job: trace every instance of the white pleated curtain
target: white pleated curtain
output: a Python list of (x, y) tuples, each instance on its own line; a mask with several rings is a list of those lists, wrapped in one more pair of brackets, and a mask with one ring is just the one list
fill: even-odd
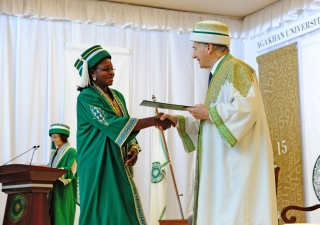
[[(131, 53), (129, 61), (129, 88), (130, 100), (127, 104), (132, 117), (145, 117), (153, 115), (153, 109), (138, 106), (143, 99), (151, 100), (153, 93), (159, 101), (190, 105), (203, 102), (208, 78), (208, 71), (198, 69), (198, 63), (191, 58), (192, 44), (188, 39), (195, 22), (209, 19), (221, 21), (229, 26), (231, 38), (250, 38), (261, 34), (287, 21), (290, 16), (302, 12), (311, 12), (317, 9), (319, 0), (307, 0), (303, 1), (283, 0), (276, 3), (279, 7), (277, 13), (282, 19), (271, 13), (269, 7), (251, 15), (242, 20), (212, 15), (180, 12), (106, 2), (94, 1), (62, 0), (0, 0), (0, 59), (1, 77), (0, 88), (1, 92), (0, 99), (1, 108), (0, 113), (0, 166), (4, 163), (35, 145), (41, 146), (34, 156), (33, 163), (46, 163), (49, 157), (50, 140), (48, 134), (49, 125), (54, 122), (66, 122), (66, 105), (73, 104), (68, 97), (68, 92), (76, 90), (76, 86), (68, 87), (65, 82), (66, 76), (64, 66), (65, 43), (98, 44), (129, 49)], [(181, 200), (185, 217), (192, 211), (192, 181), (194, 154), (185, 154), (180, 140), (175, 130), (172, 129), (166, 132), (179, 192), (183, 194)], [(144, 149), (135, 168), (135, 179), (141, 195), (143, 206), (148, 219), (149, 198), (151, 147), (151, 128), (140, 132), (138, 139)], [(167, 205), (167, 218), (179, 218), (180, 216), (172, 181), (168, 178)], [(243, 59), (244, 49), (242, 42), (233, 39), (231, 45), (232, 54)], [(5, 205), (6, 195), (0, 192), (0, 221), (2, 221)], [(30, 161), (31, 154), (27, 153), (12, 163), (24, 163)], [(255, 60), (256, 54), (254, 53), (244, 59)], [(122, 74), (116, 74), (115, 79)], [(75, 130), (70, 131), (75, 136)], [(76, 142), (70, 144), (76, 147)], [(273, 23), (276, 19), (280, 23)], [(254, 49), (255, 45), (248, 48)]]
[(291, 21), (297, 20), (300, 14), (304, 13), (309, 14), (320, 9), (320, 0), (280, 0), (271, 5), (266, 7), (243, 18), (232, 18), (224, 16), (196, 13), (185, 12), (137, 6), (103, 1), (73, 0), (0, 0), (0, 14), (3, 14), (40, 19), (57, 20), (63, 20), (83, 23), (85, 24), (108, 25), (112, 25), (124, 28), (127, 27), (143, 30), (173, 31), (177, 33), (186, 33), (191, 32), (195, 23), (204, 20), (216, 20), (228, 24), (230, 35), (233, 38), (251, 39)]
[(57, 20), (63, 20), (84, 23), (82, 24), (112, 25), (124, 28), (127, 27), (143, 30), (173, 31), (177, 33), (189, 33), (193, 28), (195, 23), (204, 20), (216, 20), (228, 24), (230, 33), (233, 38), (239, 38), (241, 33), (242, 19), (229, 18), (224, 16), (219, 16), (207, 14), (184, 12), (146, 7), (103, 1), (73, 0), (0, 0), (0, 14), (4, 14), (42, 19)]
[(241, 38), (250, 39), (266, 33), (275, 28), (277, 28), (286, 23), (297, 20), (301, 14), (305, 13), (307, 15), (319, 10), (320, 8), (320, 0), (281, 0), (265, 8), (245, 17), (243, 23), (241, 34)]

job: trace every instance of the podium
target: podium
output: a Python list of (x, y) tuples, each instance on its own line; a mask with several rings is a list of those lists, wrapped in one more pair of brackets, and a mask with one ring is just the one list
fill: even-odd
[(67, 170), (45, 167), (28, 165), (18, 164), (8, 165), (0, 166), (0, 183), (2, 183), (2, 191), (8, 195), (7, 199), (5, 212), (4, 216), (3, 225), (50, 225), (49, 210), (47, 199), (47, 193), (53, 189), (53, 182), (57, 180), (62, 175), (67, 172)]
[(170, 220), (159, 220), (159, 224), (162, 225), (188, 225), (188, 219), (174, 219)]

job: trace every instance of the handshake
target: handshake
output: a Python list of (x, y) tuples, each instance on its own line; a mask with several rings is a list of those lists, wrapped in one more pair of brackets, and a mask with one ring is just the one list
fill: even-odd
[(160, 113), (159, 113), (154, 117), (155, 119), (155, 127), (159, 129), (160, 130), (165, 130), (171, 127), (171, 126), (175, 127), (177, 123), (177, 117), (175, 115)]
[[(159, 113), (154, 117), (153, 118), (155, 119), (154, 124), (155, 127), (161, 130), (165, 130), (173, 126), (175, 127), (177, 123), (177, 116), (172, 114), (169, 114)], [(208, 109), (205, 105), (201, 104), (196, 104), (195, 107), (191, 107), (185, 108), (185, 110), (190, 112), (190, 113), (195, 119), (202, 120), (210, 120), (209, 114), (209, 110)]]

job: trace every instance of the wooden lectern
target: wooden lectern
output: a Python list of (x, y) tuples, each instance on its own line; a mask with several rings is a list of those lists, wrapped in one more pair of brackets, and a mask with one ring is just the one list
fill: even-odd
[(0, 183), (2, 183), (2, 191), (8, 195), (4, 217), (3, 225), (50, 225), (49, 210), (47, 199), (47, 193), (53, 189), (53, 182), (57, 180), (62, 175), (68, 171), (66, 170), (45, 167), (28, 165), (18, 164), (13, 164), (9, 165), (0, 166)]
[(174, 219), (170, 220), (159, 220), (159, 224), (162, 225), (188, 225), (188, 219)]

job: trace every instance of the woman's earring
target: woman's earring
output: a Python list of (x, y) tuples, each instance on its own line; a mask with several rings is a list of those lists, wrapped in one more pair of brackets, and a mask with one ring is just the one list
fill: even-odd
[(92, 76), (93, 80), (96, 81), (96, 76)]

